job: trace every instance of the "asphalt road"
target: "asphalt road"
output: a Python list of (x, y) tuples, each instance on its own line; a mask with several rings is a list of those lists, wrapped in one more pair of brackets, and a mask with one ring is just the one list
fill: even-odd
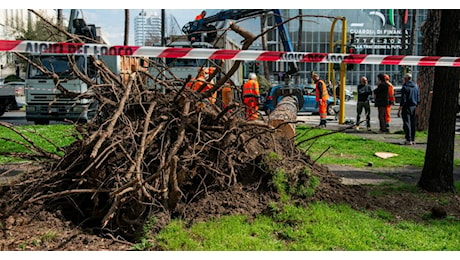
[[(357, 112), (356, 111), (357, 105), (356, 101), (349, 101), (345, 103), (345, 109), (344, 124), (340, 124), (345, 127), (349, 125), (355, 124)], [(391, 113), (390, 132), (402, 130), (402, 119), (397, 117), (397, 113), (399, 105), (397, 104), (392, 107)], [(311, 115), (311, 113), (307, 113), (305, 114), (298, 114), (297, 119), (304, 122), (309, 125), (319, 125), (319, 115)], [(371, 128), (374, 132), (379, 130), (378, 112), (376, 107), (371, 103)], [(339, 125), (338, 120), (333, 116), (328, 116), (327, 120), (327, 124), (328, 128), (337, 128)], [(365, 120), (365, 115), (364, 110), (361, 115), (361, 120)], [(365, 128), (365, 122), (360, 125)]]
[[(7, 122), (16, 125), (31, 125), (35, 123), (25, 120), (25, 111), (10, 111), (12, 112), (7, 112), (2, 116), (0, 118), (1, 121)], [(349, 101), (345, 103), (345, 121), (343, 122), (351, 121), (355, 122), (356, 118), (356, 101)], [(313, 115), (310, 113), (299, 113), (297, 119), (304, 122), (309, 125), (319, 125), (319, 115)], [(392, 113), (392, 122), (390, 125), (391, 131), (402, 130), (402, 120), (397, 117), (397, 106), (393, 106)], [(371, 128), (378, 130), (378, 125), (377, 110), (375, 107), (371, 107)], [(338, 126), (338, 120), (335, 119), (335, 116), (328, 116), (328, 126)], [(55, 121), (51, 121), (50, 124), (58, 124), (63, 122)], [(360, 118), (365, 119), (364, 110)], [(344, 124), (345, 126), (348, 124)]]

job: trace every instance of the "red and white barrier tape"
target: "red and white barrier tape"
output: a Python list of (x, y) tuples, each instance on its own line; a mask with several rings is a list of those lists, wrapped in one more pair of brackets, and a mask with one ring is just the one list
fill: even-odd
[(359, 64), (400, 65), (423, 66), (435, 66), (460, 67), (460, 57), (422, 56), (375, 55), (324, 53), (292, 52), (260, 51), (193, 48), (156, 47), (146, 46), (124, 46), (114, 45), (69, 43), (55, 42), (31, 41), (20, 41), (0, 40), (0, 51), (28, 53), (36, 54), (40, 53), (61, 54), (109, 55), (118, 55), (167, 58), (198, 59), (221, 59), (225, 60), (264, 61), (302, 62), (313, 63), (336, 63)]

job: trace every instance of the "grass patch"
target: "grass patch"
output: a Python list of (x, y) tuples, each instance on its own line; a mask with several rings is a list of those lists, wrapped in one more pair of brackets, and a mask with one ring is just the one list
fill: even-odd
[(227, 216), (205, 222), (195, 224), (189, 227), (181, 220), (174, 220), (156, 236), (152, 238), (161, 250), (178, 251), (310, 251), (329, 251), (333, 250), (354, 251), (394, 250), (399, 251), (425, 251), (458, 250), (460, 244), (459, 221), (443, 220), (430, 221), (428, 226), (405, 221), (394, 223), (390, 222), (395, 218), (391, 214), (381, 211), (370, 213), (356, 211), (345, 205), (329, 205), (325, 203), (314, 203), (305, 208), (289, 205), (285, 206), (282, 211), (272, 216), (259, 216), (250, 221), (244, 216)]
[[(317, 162), (323, 164), (333, 164), (346, 165), (356, 167), (364, 167), (371, 161), (374, 167), (394, 167), (411, 165), (415, 166), (422, 167), (424, 163), (425, 151), (404, 146), (375, 141), (344, 133), (336, 133), (308, 141), (303, 141), (319, 135), (332, 132), (330, 130), (320, 129), (316, 129), (305, 126), (299, 126), (297, 129), (298, 137), (297, 142), (301, 142), (299, 148), (305, 150), (314, 160), (318, 159)], [(374, 155), (375, 152), (392, 152), (400, 155), (390, 158), (382, 159)]]
[[(75, 141), (74, 134), (76, 130), (73, 125), (59, 124), (54, 125), (38, 125), (18, 126), (14, 128), (20, 132), (36, 144), (36, 145), (49, 152), (61, 155), (63, 154), (57, 150), (56, 147), (62, 147), (70, 145), (71, 143)], [(17, 153), (32, 153), (28, 147), (27, 149), (28, 142), (22, 137), (13, 131), (0, 125), (0, 164), (4, 163), (21, 161), (15, 157), (8, 154)]]

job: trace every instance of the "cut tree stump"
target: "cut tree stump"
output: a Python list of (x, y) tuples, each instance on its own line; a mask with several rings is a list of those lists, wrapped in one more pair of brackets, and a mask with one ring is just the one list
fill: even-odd
[(280, 101), (275, 108), (270, 114), (268, 118), (268, 124), (273, 127), (277, 129), (276, 133), (283, 135), (289, 139), (293, 139), (295, 135), (295, 130), (296, 126), (295, 123), (297, 119), (297, 113), (298, 109), (297, 106), (297, 102), (295, 98), (291, 96), (286, 96)]

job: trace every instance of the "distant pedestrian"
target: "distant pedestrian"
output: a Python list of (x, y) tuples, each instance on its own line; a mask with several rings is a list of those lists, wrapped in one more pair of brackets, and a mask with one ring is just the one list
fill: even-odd
[(360, 122), (361, 114), (363, 110), (365, 111), (366, 125), (368, 131), (371, 131), (370, 118), (371, 109), (370, 108), (370, 101), (372, 97), (373, 92), (371, 87), (368, 83), (367, 77), (363, 76), (362, 76), (360, 80), (361, 82), (357, 87), (358, 96), (357, 107), (356, 126), (356, 130), (360, 130)]
[(316, 85), (316, 100), (318, 103), (320, 118), (320, 122), (319, 127), (324, 128), (326, 127), (327, 117), (327, 101), (329, 97), (327, 89), (326, 84), (322, 79), (320, 79), (319, 75), (315, 73), (312, 74), (312, 79)]
[(388, 90), (389, 86), (385, 79), (384, 75), (385, 74), (381, 73), (377, 75), (377, 82), (378, 86), (377, 87), (374, 91), (375, 107), (377, 107), (378, 111), (379, 127), (379, 133), (384, 133), (389, 132), (389, 130), (386, 126), (386, 117), (388, 101)]
[(395, 99), (394, 92), (394, 88), (390, 80), (390, 79), (389, 75), (385, 74), (384, 75), (385, 79), (389, 86), (388, 91), (388, 102), (386, 115), (385, 120), (386, 118), (386, 126), (388, 130), (390, 128), (391, 116), (391, 106), (394, 105)]
[(403, 125), (403, 129), (405, 133), (405, 140), (403, 144), (408, 145), (415, 145), (416, 117), (416, 113), (415, 115), (416, 108), (420, 101), (419, 96), (419, 89), (415, 82), (412, 81), (412, 74), (406, 73), (403, 78), (404, 82), (401, 89), (401, 99), (399, 109), (397, 114), (398, 118), (402, 116)]

